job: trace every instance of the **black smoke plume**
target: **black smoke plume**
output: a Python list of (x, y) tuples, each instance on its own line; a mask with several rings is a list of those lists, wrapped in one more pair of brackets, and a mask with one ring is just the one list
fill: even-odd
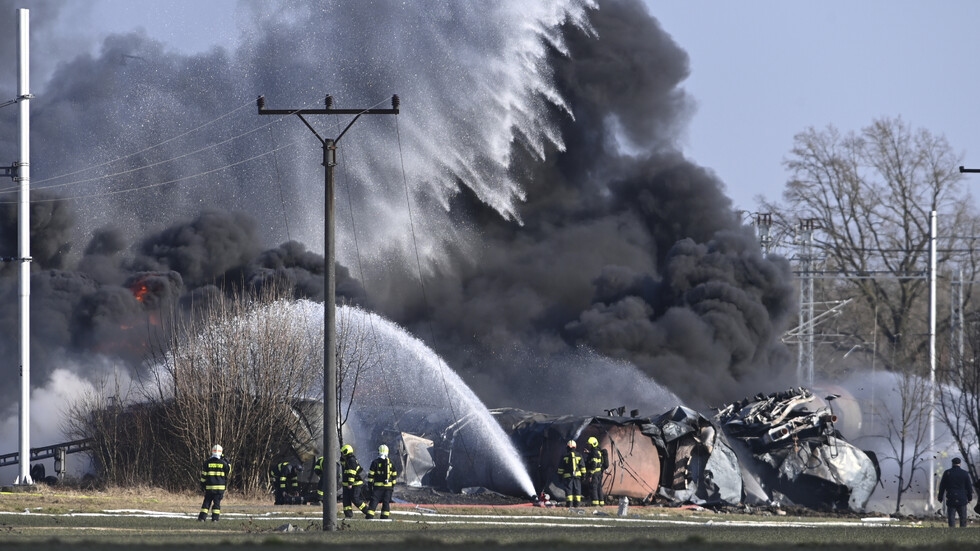
[[(551, 405), (559, 409), (590, 395), (589, 385), (603, 385), (602, 367), (567, 359), (597, 353), (632, 363), (694, 405), (711, 405), (782, 385), (789, 359), (778, 338), (791, 321), (793, 288), (786, 261), (763, 258), (749, 228), (742, 226), (714, 173), (685, 159), (674, 140), (694, 109), (680, 85), (689, 73), (687, 56), (638, 0), (491, 3), (433, 2), (426, 5), (375, 0), (242, 5), (255, 22), (238, 43), (188, 57), (138, 33), (114, 36), (50, 66), (32, 102), (34, 187), (55, 200), (32, 205), (34, 380), (39, 385), (64, 356), (108, 355), (135, 367), (147, 354), (139, 330), (157, 309), (205, 292), (288, 281), (297, 298), (324, 299), (323, 179), (319, 143), (295, 117), (258, 117), (253, 100), (262, 93), (270, 108), (318, 107), (329, 92), (338, 107), (383, 107), (394, 92), (402, 96), (401, 116), (363, 118), (343, 137), (337, 170), (338, 296), (376, 310), (409, 329), (443, 356), (491, 406)], [(16, 357), (16, 269), (3, 268), (2, 354)], [(0, 158), (16, 159), (16, 110), (0, 110)], [(3, 193), (2, 252), (15, 256), (14, 194)], [(47, 13), (58, 22), (60, 3), (25, 2), (35, 20)], [(337, 135), (347, 120), (314, 119), (322, 135)], [(38, 33), (55, 40), (54, 24), (38, 23)], [(579, 396), (548, 396), (551, 389), (569, 392), (578, 385)], [(9, 380), (17, 371), (9, 361), (2, 369)]]

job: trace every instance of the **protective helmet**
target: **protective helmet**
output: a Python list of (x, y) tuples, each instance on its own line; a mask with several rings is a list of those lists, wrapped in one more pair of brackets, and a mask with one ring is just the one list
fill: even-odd
[(570, 448), (576, 448), (577, 444), (575, 440), (569, 440), (567, 444), (567, 447)]
[(351, 445), (347, 444), (349, 445), (344, 445), (340, 450), (341, 455), (348, 455), (353, 453), (353, 449)]
[(590, 437), (588, 440), (589, 445), (593, 446), (594, 447), (598, 447), (598, 439), (595, 437)]
[(212, 446), (211, 450), (212, 456), (219, 457), (220, 457), (223, 452), (223, 450), (222, 446), (216, 444)]
[(389, 451), (388, 447), (386, 445), (382, 444), (383, 445), (380, 445), (378, 450), (380, 455), (384, 456), (388, 456)]

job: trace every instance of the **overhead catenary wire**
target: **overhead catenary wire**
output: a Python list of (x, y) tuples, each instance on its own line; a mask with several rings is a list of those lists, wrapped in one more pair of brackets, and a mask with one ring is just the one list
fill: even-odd
[[(130, 188), (63, 197), (55, 197), (36, 199), (32, 199), (30, 203), (43, 203), (72, 200), (87, 199), (105, 197), (149, 189), (190, 180), (232, 168), (275, 153), (277, 151), (291, 147), (299, 143), (301, 138), (287, 143), (279, 147), (236, 162), (230, 163), (220, 167), (165, 181), (142, 185)], [(16, 201), (0, 201), (0, 204), (14, 204)]]
[[(56, 188), (102, 180), (126, 175), (162, 165), (182, 159), (210, 150), (234, 141), (263, 129), (279, 122), (285, 118), (284, 116), (265, 125), (254, 128), (242, 133), (199, 149), (170, 158), (145, 165), (110, 174), (46, 186), (39, 186), (32, 188), (35, 190), (48, 190)], [(9, 188), (6, 190), (0, 190), (0, 194), (6, 193), (15, 191)]]
[[(108, 179), (118, 177), (161, 165), (195, 155), (221, 146), (282, 122), (289, 115), (283, 115), (266, 124), (251, 129), (226, 139), (188, 153), (110, 174), (44, 186), (34, 186), (32, 190), (48, 190), (56, 188)], [(109, 165), (114, 163), (150, 150), (189, 134), (210, 124), (206, 123), (196, 128), (164, 141), (131, 154), (117, 158), (111, 161), (58, 176), (34, 181), (35, 184), (52, 180), (76, 174), (100, 167)], [(13, 187), (0, 188), (0, 195), (7, 193), (14, 193), (18, 189)], [(211, 123), (221, 119), (241, 109), (240, 107), (215, 119)]]
[(198, 131), (211, 125), (239, 111), (252, 105), (252, 101), (250, 101), (232, 110), (192, 129), (135, 152), (95, 165), (70, 172), (38, 180), (34, 180), (32, 184), (38, 184), (57, 179), (70, 176), (112, 164), (149, 151)]

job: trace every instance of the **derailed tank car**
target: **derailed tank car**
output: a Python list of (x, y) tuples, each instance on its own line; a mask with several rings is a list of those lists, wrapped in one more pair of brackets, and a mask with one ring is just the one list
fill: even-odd
[(590, 437), (597, 437), (600, 447), (609, 451), (609, 467), (604, 478), (604, 493), (609, 496), (623, 496), (645, 503), (653, 502), (659, 496), (673, 502), (708, 504), (735, 504), (741, 502), (742, 482), (737, 458), (721, 430), (709, 419), (688, 408), (679, 407), (657, 417), (554, 416), (515, 409), (490, 410), (509, 435), (524, 458), (535, 486), (560, 499), (565, 495), (557, 475), (558, 465), (568, 440), (575, 439), (581, 451)]
[(577, 416), (557, 416), (511, 408), (490, 410), (493, 416), (509, 436), (521, 455), (537, 491), (542, 491), (559, 500), (564, 500), (565, 493), (557, 472), (560, 460), (569, 440), (576, 440), (580, 452), (584, 450), (589, 437), (596, 437), (600, 447), (609, 453), (609, 466), (603, 484), (606, 495), (624, 496), (641, 500), (650, 498), (657, 492), (660, 478), (660, 455), (652, 438), (642, 432), (642, 427), (649, 419)]

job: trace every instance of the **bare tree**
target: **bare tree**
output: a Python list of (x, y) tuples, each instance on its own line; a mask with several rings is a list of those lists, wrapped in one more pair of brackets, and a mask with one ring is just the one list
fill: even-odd
[[(338, 374), (337, 403), (338, 411), (338, 441), (343, 444), (343, 426), (347, 423), (352, 408), (358, 397), (358, 387), (362, 377), (378, 366), (381, 361), (376, 334), (369, 314), (357, 315), (361, 312), (351, 305), (337, 310), (337, 340), (336, 347)], [(349, 396), (345, 404), (344, 395)]]
[[(940, 261), (961, 260), (971, 281), (978, 271), (973, 255), (963, 256), (961, 251), (969, 251), (980, 224), (958, 183), (961, 177), (956, 168), (960, 160), (945, 139), (922, 129), (913, 129), (902, 120), (884, 118), (857, 132), (843, 135), (832, 126), (820, 131), (810, 128), (795, 137), (793, 149), (784, 164), (793, 176), (785, 188), (782, 204), (763, 202), (763, 208), (772, 212), (778, 233), (791, 233), (800, 219), (816, 219), (814, 246), (825, 261), (825, 270), (840, 276), (841, 280), (825, 280), (819, 291), (823, 301), (855, 296), (864, 306), (864, 313), (851, 319), (873, 319), (887, 346), (879, 346), (879, 358), (887, 368), (900, 370), (902, 365), (922, 365), (921, 359), (927, 353), (924, 298), (929, 287), (923, 275), (928, 268), (930, 210), (939, 211)], [(838, 328), (857, 340), (868, 329), (855, 322), (849, 327)], [(967, 301), (972, 289), (965, 287)]]
[(938, 415), (947, 428), (973, 480), (980, 481), (980, 451), (980, 387), (980, 366), (977, 361), (980, 356), (980, 326), (973, 322), (968, 337), (964, 339), (964, 351), (963, 355), (953, 352), (954, 361), (939, 372), (938, 405)]
[(89, 439), (91, 443), (89, 455), (105, 481), (122, 486), (138, 486), (146, 483), (157, 465), (151, 442), (155, 441), (154, 426), (149, 420), (146, 408), (136, 405), (133, 400), (132, 388), (123, 384), (118, 376), (104, 378), (97, 382), (93, 390), (85, 393), (69, 405), (62, 427), (62, 432), (71, 440)]
[(894, 461), (897, 471), (895, 475), (897, 487), (895, 514), (901, 513), (903, 495), (913, 487), (916, 472), (923, 472), (923, 464), (929, 456), (928, 422), (930, 413), (929, 382), (909, 369), (894, 374), (895, 384), (885, 401), (890, 402), (894, 407), (878, 408), (877, 414), (885, 430), (884, 441), (891, 453), (881, 455), (881, 462)]
[[(269, 461), (290, 451), (306, 450), (315, 455), (315, 437), (301, 418), (296, 406), (300, 401), (318, 396), (322, 385), (322, 331), (297, 326), (291, 303), (280, 299), (286, 294), (268, 289), (259, 296), (212, 294), (204, 303), (191, 308), (192, 316), (171, 315), (168, 340), (159, 346), (144, 376), (136, 382), (135, 399), (117, 414), (106, 399), (98, 397), (76, 407), (73, 416), (80, 436), (85, 434), (99, 442), (96, 448), (100, 464), (109, 465), (113, 482), (126, 483), (126, 472), (140, 472), (143, 482), (176, 489), (196, 488), (200, 460), (213, 443), (220, 443), (233, 464), (231, 486), (249, 494), (265, 489)], [(142, 445), (150, 452), (140, 456), (146, 464), (129, 457), (120, 457), (119, 448)], [(142, 429), (142, 439), (134, 439), (126, 425)], [(118, 435), (125, 433), (125, 444)]]

